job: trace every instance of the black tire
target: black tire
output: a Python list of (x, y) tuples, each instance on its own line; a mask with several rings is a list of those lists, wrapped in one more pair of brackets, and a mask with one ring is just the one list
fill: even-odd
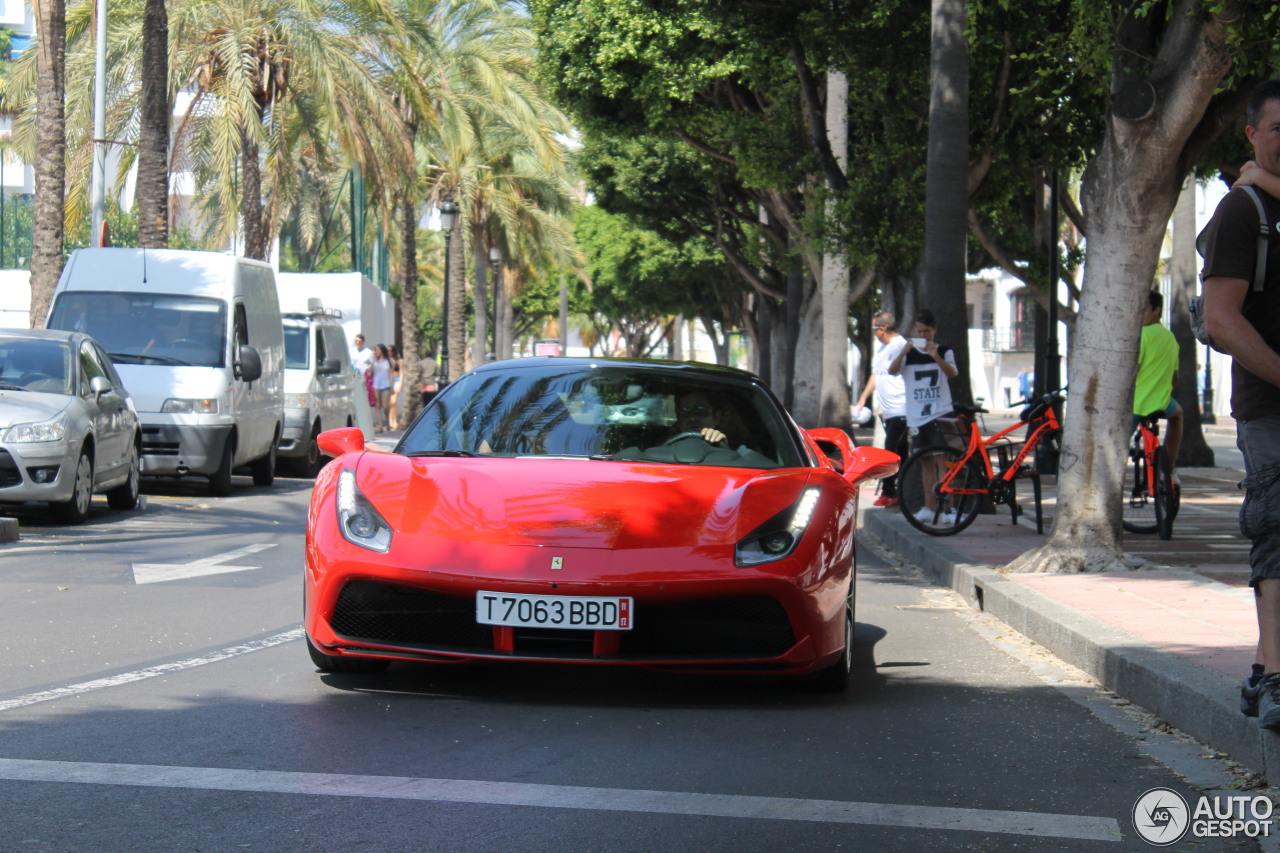
[(321, 432), (318, 421), (313, 428), (309, 437), (306, 455), (298, 461), (299, 470), (304, 477), (314, 478), (328, 461), (318, 446), (318, 437)]
[(140, 488), (140, 465), (138, 444), (135, 440), (131, 445), (129, 465), (129, 473), (127, 481), (105, 493), (111, 509), (119, 511), (128, 511), (134, 509), (138, 503)]
[(1139, 436), (1135, 436), (1125, 477), (1122, 486), (1122, 525), (1125, 530), (1132, 533), (1145, 534), (1156, 533), (1158, 527), (1155, 501), (1150, 488), (1150, 479), (1152, 475)]
[(1177, 512), (1175, 502), (1175, 491), (1166, 448), (1161, 446), (1156, 449), (1155, 491), (1154, 500), (1157, 530), (1160, 540), (1171, 540), (1173, 521)]
[(320, 670), (324, 672), (382, 672), (388, 667), (390, 662), (386, 660), (370, 658), (342, 657), (328, 655), (318, 649), (312, 642), (309, 636), (305, 636), (306, 645), (309, 656), (313, 664)]
[(274, 481), (280, 430), (276, 430), (268, 454), (253, 461), (250, 465), (253, 481), (256, 486), (265, 487), (271, 486)]
[[(966, 452), (945, 444), (926, 446), (911, 454), (898, 472), (897, 487), (900, 507), (905, 518), (911, 525), (928, 534), (938, 536), (953, 535), (960, 532), (973, 523), (988, 493), (985, 469), (976, 457), (965, 461)], [(924, 517), (927, 506), (924, 482), (926, 459), (942, 456), (944, 471), (950, 470), (963, 463), (964, 467), (952, 478), (949, 488), (958, 492), (939, 493), (937, 483), (933, 487), (935, 506), (930, 516)]]
[(211, 496), (222, 497), (230, 495), (231, 491), (234, 451), (233, 436), (228, 435), (223, 448), (221, 460), (218, 469), (209, 476), (208, 491)]
[(852, 672), (853, 658), (854, 620), (852, 608), (846, 606), (845, 625), (845, 638), (844, 653), (836, 663), (809, 676), (804, 685), (810, 690), (818, 693), (837, 694), (846, 691), (849, 685)]
[(50, 507), (55, 520), (62, 524), (74, 525), (84, 522), (88, 515), (93, 493), (93, 459), (88, 449), (82, 449), (73, 475), (74, 481), (72, 496), (66, 501), (51, 503)]

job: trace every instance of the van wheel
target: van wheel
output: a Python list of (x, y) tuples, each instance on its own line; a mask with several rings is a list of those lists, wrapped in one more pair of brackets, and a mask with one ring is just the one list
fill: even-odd
[(325, 463), (325, 456), (321, 452), (318, 446), (318, 437), (320, 433), (320, 428), (318, 424), (312, 429), (308, 442), (306, 454), (302, 462), (303, 476), (315, 478)]
[(140, 466), (137, 443), (131, 445), (130, 452), (128, 477), (124, 483), (110, 490), (106, 494), (109, 505), (113, 510), (125, 511), (134, 509), (138, 502), (140, 487)]
[(88, 450), (82, 450), (74, 474), (73, 494), (67, 501), (49, 504), (55, 519), (61, 524), (80, 524), (87, 518), (92, 497), (93, 483), (93, 462)]
[(278, 443), (278, 433), (273, 440), (267, 454), (252, 462), (250, 466), (254, 484), (263, 487), (270, 487), (274, 481)]
[(224, 444), (222, 456), (218, 469), (209, 476), (208, 492), (211, 496), (220, 497), (227, 496), (231, 494), (232, 466), (234, 453), (233, 438), (229, 434)]

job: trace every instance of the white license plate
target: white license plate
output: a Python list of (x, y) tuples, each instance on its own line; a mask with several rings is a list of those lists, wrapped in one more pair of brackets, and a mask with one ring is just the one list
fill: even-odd
[(629, 597), (598, 597), (542, 595), (476, 591), (476, 618), (478, 623), (503, 626), (598, 630), (630, 630), (633, 626), (633, 599)]

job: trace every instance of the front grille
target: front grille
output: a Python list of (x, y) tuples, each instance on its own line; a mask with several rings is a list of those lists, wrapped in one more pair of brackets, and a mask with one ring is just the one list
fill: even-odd
[[(619, 632), (620, 650), (611, 660), (673, 660), (762, 658), (780, 656), (795, 644), (794, 634), (783, 606), (769, 597), (738, 597), (677, 603), (636, 603), (634, 630)], [(493, 628), (475, 622), (475, 606), (473, 597), (460, 598), (422, 590), (367, 581), (351, 581), (341, 591), (330, 626), (342, 640), (464, 654), (494, 654)], [(594, 631), (514, 628), (514, 656), (589, 660), (593, 658)]]
[(180, 452), (180, 444), (176, 441), (161, 441), (162, 430), (157, 427), (143, 427), (142, 432), (142, 454), (153, 456), (178, 456)]
[(427, 591), (366, 581), (353, 581), (345, 585), (339, 597), (331, 623), (333, 629), (341, 638), (394, 645), (405, 645), (438, 649), (493, 650), (491, 627), (476, 623), (474, 599), (447, 596)]
[(636, 605), (635, 629), (623, 634), (620, 654), (624, 657), (768, 657), (784, 654), (795, 642), (790, 622), (782, 605), (770, 597), (738, 597), (666, 604)]
[(0, 488), (11, 487), (22, 483), (22, 476), (18, 466), (10, 454), (7, 450), (0, 449)]

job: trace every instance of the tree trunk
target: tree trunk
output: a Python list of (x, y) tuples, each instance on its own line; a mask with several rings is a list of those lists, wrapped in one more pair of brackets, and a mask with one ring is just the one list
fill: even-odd
[(418, 278), (416, 232), (419, 218), (417, 206), (408, 195), (401, 198), (402, 233), (401, 238), (401, 292), (399, 297), (401, 321), (401, 396), (404, 408), (404, 423), (411, 423), (421, 409), (421, 395), (418, 388), (422, 382), (421, 349), (417, 304)]
[(951, 382), (955, 400), (972, 401), (969, 376), (968, 315), (965, 301), (968, 195), (968, 94), (969, 60), (966, 30), (966, 0), (932, 0), (932, 24), (930, 78), (931, 88), (927, 152), (923, 295), (926, 307), (933, 311), (938, 323), (937, 340), (954, 348), (958, 374)]
[(1195, 242), (1197, 234), (1196, 223), (1196, 184), (1192, 177), (1185, 182), (1174, 212), (1172, 249), (1170, 309), (1171, 327), (1179, 346), (1178, 380), (1174, 395), (1184, 410), (1184, 433), (1175, 466), (1214, 467), (1214, 450), (1205, 441), (1197, 383), (1197, 354), (1200, 346), (1192, 334), (1188, 312), (1189, 301), (1198, 293), (1199, 281)]
[(245, 242), (244, 257), (265, 261), (266, 247), (263, 237), (263, 207), (261, 199), (261, 175), (258, 143), (252, 139), (248, 130), (242, 130), (242, 176), (241, 199), (241, 219)]
[(66, 21), (64, 0), (37, 0), (35, 7), (38, 28), (37, 61), (38, 68), (36, 120), (35, 194), (33, 216), (33, 242), (30, 275), (31, 292), (30, 323), (33, 328), (43, 328), (51, 299), (63, 266), (65, 170), (65, 67)]
[[(821, 396), (818, 413), (818, 423), (822, 426), (831, 426), (850, 431), (852, 427), (850, 409), (850, 392), (847, 374), (848, 357), (849, 271), (841, 255), (824, 254), (821, 292), (822, 352)], [(827, 74), (827, 130), (833, 154), (842, 169), (847, 170), (848, 149), (847, 138), (847, 111), (848, 81), (844, 74), (833, 69)]]
[[(1169, 12), (1168, 26), (1156, 21), (1162, 42), (1151, 70), (1153, 80), (1118, 78), (1102, 144), (1085, 171), (1082, 188), (1082, 207), (1090, 228), (1079, 318), (1073, 333), (1069, 374), (1071, 401), (1065, 422), (1058, 488), (1058, 514), (1046, 543), (1010, 564), (1015, 571), (1089, 571), (1125, 568), (1121, 545), (1121, 485), (1126, 459), (1140, 331), (1140, 312), (1153, 281), (1164, 234), (1186, 174), (1185, 148), (1230, 66), (1221, 26), (1210, 18), (1193, 15), (1181, 1)], [(1145, 97), (1121, 97), (1131, 88)]]
[(168, 70), (168, 21), (166, 0), (145, 0), (143, 20), (142, 51), (141, 113), (137, 162), (136, 192), (138, 209), (138, 241), (142, 248), (165, 248), (168, 240), (169, 132), (172, 111), (169, 99)]
[(465, 306), (465, 241), (461, 225), (463, 218), (460, 214), (453, 225), (452, 234), (447, 240), (447, 293), (448, 315), (445, 319), (449, 361), (448, 368), (448, 379), (454, 381), (465, 372), (466, 351)]
[(821, 413), (824, 345), (823, 340), (823, 303), (821, 290), (816, 282), (806, 275), (797, 272), (800, 288), (795, 299), (797, 310), (795, 315), (796, 329), (789, 348), (792, 356), (791, 382), (792, 396), (790, 410), (797, 423), (806, 428), (828, 425), (821, 421)]
[[(486, 361), (486, 354), (489, 350), (488, 344), (489, 308), (486, 283), (489, 275), (489, 262), (487, 252), (482, 240), (475, 239), (472, 246), (474, 275), (473, 280), (474, 306), (474, 337), (472, 347), (472, 361), (474, 366), (483, 365)], [(479, 229), (474, 229), (473, 233), (480, 234)]]

